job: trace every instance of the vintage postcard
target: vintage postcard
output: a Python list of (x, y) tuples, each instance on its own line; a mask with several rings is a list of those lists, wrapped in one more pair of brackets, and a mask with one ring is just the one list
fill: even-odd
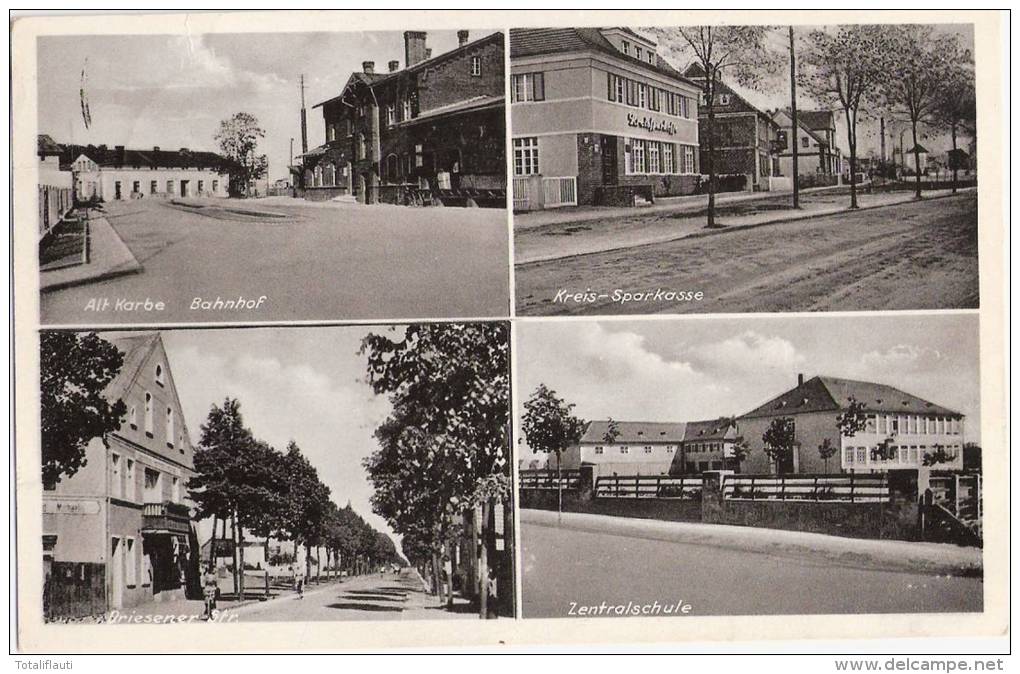
[(737, 640), (791, 654), (790, 639), (868, 650), (898, 639), (936, 652), (951, 640), (1000, 639), (1009, 633), (1009, 487), (1005, 281), (1008, 16), (988, 11), (305, 11), (23, 16), (11, 20), (15, 457), (16, 639), (18, 653), (240, 653), (420, 649), (732, 648)]

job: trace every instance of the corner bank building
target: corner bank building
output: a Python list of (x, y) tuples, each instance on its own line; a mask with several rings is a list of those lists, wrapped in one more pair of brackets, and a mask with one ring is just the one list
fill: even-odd
[(654, 41), (627, 28), (511, 29), (510, 33), (514, 210), (531, 210), (569, 205), (624, 205), (642, 199), (695, 193), (700, 181), (698, 161), (698, 87), (660, 57)]

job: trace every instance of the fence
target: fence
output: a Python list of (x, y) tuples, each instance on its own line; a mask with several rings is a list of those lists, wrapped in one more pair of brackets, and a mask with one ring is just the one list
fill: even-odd
[[(519, 474), (519, 483), (520, 489), (543, 490), (554, 490), (558, 489), (557, 470), (537, 469), (535, 470), (522, 470)], [(560, 486), (564, 489), (578, 489), (580, 482), (580, 470), (571, 469), (559, 471), (559, 478)]]
[(98, 563), (52, 561), (44, 581), (43, 600), (43, 612), (45, 621), (76, 619), (103, 614), (106, 610), (105, 564)]
[(647, 475), (618, 476), (597, 477), (594, 493), (595, 498), (621, 498), (692, 499), (701, 497), (703, 479), (699, 476), (676, 477)]
[(577, 205), (576, 177), (543, 177), (542, 182), (544, 197), (544, 207), (548, 208), (552, 208), (571, 205)]
[(889, 488), (887, 476), (881, 473), (864, 475), (748, 475), (738, 474), (725, 476), (723, 486), (723, 498), (734, 500), (766, 500), (863, 503), (889, 501)]

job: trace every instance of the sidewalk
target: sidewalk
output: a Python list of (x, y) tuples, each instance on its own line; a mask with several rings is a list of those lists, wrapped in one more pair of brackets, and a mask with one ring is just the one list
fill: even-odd
[(752, 553), (802, 558), (809, 557), (823, 563), (863, 568), (929, 573), (936, 575), (978, 576), (983, 573), (982, 549), (946, 544), (892, 540), (860, 539), (805, 532), (726, 525), (665, 521), (576, 513), (562, 513), (560, 523), (556, 511), (521, 509), (521, 523), (547, 527), (560, 527), (578, 531), (671, 542), (680, 544), (712, 546)]
[(40, 272), (40, 291), (45, 292), (102, 280), (141, 271), (142, 267), (130, 250), (124, 243), (105, 217), (93, 217), (89, 221), (90, 257), (89, 263)]
[[(753, 227), (810, 219), (848, 212), (849, 195), (824, 193), (838, 188), (819, 188), (815, 190), (804, 190), (800, 211), (788, 207), (789, 200), (778, 195), (742, 194), (742, 198), (718, 199), (717, 223), (724, 226), (714, 229), (705, 229), (704, 199), (682, 205), (658, 205), (644, 208), (600, 209), (590, 218), (583, 220), (565, 218), (540, 226), (515, 227), (515, 264), (519, 265), (668, 242), (693, 236), (706, 236)], [(858, 195), (859, 211), (913, 202), (913, 193), (902, 191)], [(925, 200), (952, 196), (951, 189), (925, 193)], [(957, 194), (968, 194), (971, 190), (960, 190)], [(742, 208), (746, 202), (759, 202)]]

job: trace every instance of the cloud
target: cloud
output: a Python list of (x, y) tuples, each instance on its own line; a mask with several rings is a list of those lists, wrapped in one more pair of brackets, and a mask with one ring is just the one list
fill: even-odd
[(923, 347), (907, 344), (899, 344), (882, 351), (875, 350), (863, 354), (860, 359), (861, 365), (866, 371), (880, 373), (912, 373), (937, 370), (938, 363), (943, 359), (943, 355), (939, 350), (929, 347)]
[(698, 344), (682, 350), (683, 356), (688, 359), (695, 368), (706, 373), (760, 373), (764, 371), (778, 371), (790, 372), (804, 364), (805, 358), (790, 341), (780, 337), (764, 335), (751, 329), (740, 334), (718, 342)]

